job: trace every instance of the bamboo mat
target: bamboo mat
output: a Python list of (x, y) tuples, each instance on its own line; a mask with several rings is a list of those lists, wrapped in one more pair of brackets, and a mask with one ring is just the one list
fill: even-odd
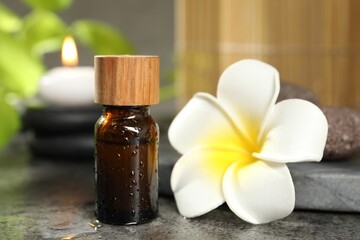
[(178, 92), (183, 103), (189, 99), (195, 92), (202, 91), (214, 94), (220, 73), (230, 64), (240, 59), (247, 58), (255, 58), (270, 63), (278, 69), (282, 80), (306, 87), (314, 91), (323, 105), (342, 106), (360, 108), (360, 13), (360, 1), (355, 0), (227, 0), (176, 0), (176, 48), (178, 68)]

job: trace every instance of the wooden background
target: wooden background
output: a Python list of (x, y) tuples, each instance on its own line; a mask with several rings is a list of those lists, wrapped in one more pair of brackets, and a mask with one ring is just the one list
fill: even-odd
[(197, 0), (176, 0), (175, 6), (176, 14), (176, 24), (175, 45), (178, 67), (178, 92), (183, 103), (189, 99), (195, 92), (202, 91), (215, 93), (217, 82), (221, 73), (228, 65), (242, 58), (256, 58), (269, 63), (279, 70), (281, 79), (313, 90), (324, 105), (341, 106), (360, 108), (360, 1), (355, 0)]

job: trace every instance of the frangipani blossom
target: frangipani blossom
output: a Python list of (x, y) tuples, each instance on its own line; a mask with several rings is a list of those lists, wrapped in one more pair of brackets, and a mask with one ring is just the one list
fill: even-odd
[(286, 163), (290, 162), (317, 161), (321, 160), (327, 136), (328, 127), (326, 118), (320, 109), (312, 103), (298, 99), (289, 99), (275, 104), (279, 91), (279, 75), (276, 69), (269, 65), (256, 60), (243, 60), (233, 64), (224, 71), (220, 78), (217, 91), (217, 98), (205, 93), (197, 93), (179, 113), (175, 118), (170, 127), (168, 133), (170, 142), (175, 149), (183, 155), (175, 165), (171, 177), (171, 185), (180, 214), (186, 217), (193, 218), (204, 214), (216, 208), (226, 202), (230, 209), (239, 217), (248, 222), (255, 224), (264, 223), (286, 217), (293, 211), (295, 203), (295, 192), (291, 176)]

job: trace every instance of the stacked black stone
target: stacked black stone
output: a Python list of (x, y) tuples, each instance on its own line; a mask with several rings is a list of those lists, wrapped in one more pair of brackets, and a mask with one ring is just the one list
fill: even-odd
[(83, 107), (59, 107), (55, 106), (38, 108), (34, 107), (29, 107), (26, 111), (23, 118), (24, 126), (24, 130), (31, 132), (29, 140), (30, 148), (34, 156), (46, 158), (57, 159), (84, 160), (93, 160), (94, 148), (94, 139), (93, 141), (94, 126), (102, 111), (101, 106), (95, 106)]

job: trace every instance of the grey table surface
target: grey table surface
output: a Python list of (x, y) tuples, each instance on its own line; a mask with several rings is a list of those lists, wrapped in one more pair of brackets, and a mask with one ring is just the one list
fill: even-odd
[[(103, 224), (97, 230), (90, 224), (94, 219), (93, 161), (82, 162), (40, 160), (32, 158), (24, 144), (16, 144), (0, 151), (0, 239), (360, 239), (360, 214), (356, 213), (313, 211), (296, 210), (287, 218), (263, 225), (251, 225), (237, 218), (225, 205), (201, 217), (193, 219), (184, 219), (177, 211), (175, 201), (170, 197), (159, 197), (159, 218), (149, 223), (136, 226), (114, 226)], [(161, 156), (167, 155), (166, 151), (160, 151)]]

